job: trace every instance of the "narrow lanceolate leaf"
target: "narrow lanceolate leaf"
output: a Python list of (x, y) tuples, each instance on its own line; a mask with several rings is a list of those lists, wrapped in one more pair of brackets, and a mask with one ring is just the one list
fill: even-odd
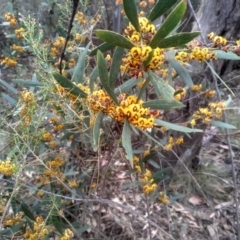
[(171, 102), (167, 102), (166, 100), (162, 99), (156, 99), (158, 100), (153, 100), (143, 103), (143, 107), (145, 108), (156, 109), (163, 110), (167, 110), (175, 108), (179, 108), (184, 107), (184, 103), (183, 105), (182, 103), (175, 100), (174, 100)]
[(26, 216), (32, 220), (35, 221), (35, 218), (33, 213), (30, 209), (26, 204), (22, 202), (21, 205), (21, 211), (23, 211)]
[(192, 87), (193, 86), (193, 82), (189, 74), (185, 68), (177, 61), (173, 58), (168, 58), (168, 60), (169, 64), (173, 67), (178, 74), (188, 87)]
[(115, 89), (114, 93), (117, 95), (121, 93), (129, 91), (132, 87), (136, 86), (136, 85), (144, 79), (141, 78), (137, 80), (136, 80), (135, 76), (134, 78), (132, 78), (128, 80), (121, 85)]
[(137, 31), (140, 32), (140, 25), (139, 25), (137, 9), (136, 5), (135, 0), (123, 0), (123, 6), (125, 13), (129, 20)]
[(18, 92), (18, 90), (11, 85), (5, 81), (0, 79), (0, 83), (7, 88), (7, 89), (15, 94), (19, 93)]
[(157, 95), (161, 97), (166, 101), (168, 102), (172, 102), (174, 99), (174, 92), (176, 91), (161, 78), (156, 75), (156, 74), (149, 70), (148, 73), (149, 73), (149, 77), (153, 85)]
[(6, 100), (11, 104), (14, 106), (18, 105), (17, 104), (17, 100), (16, 100), (8, 95), (9, 94), (2, 93), (2, 97)]
[(219, 121), (215, 121), (213, 120), (209, 123), (212, 124), (214, 126), (227, 129), (236, 129), (236, 127), (235, 126), (224, 122)]
[(115, 46), (111, 44), (104, 42), (106, 43), (104, 43), (100, 45), (94, 49), (89, 53), (89, 56), (93, 56), (96, 55), (98, 50), (102, 51), (100, 52), (105, 52), (115, 47)]
[(109, 85), (112, 89), (115, 85), (116, 81), (118, 77), (119, 71), (119, 69), (122, 63), (122, 58), (124, 51), (124, 49), (119, 47), (117, 47), (115, 51), (113, 56), (112, 61), (110, 72), (109, 79)]
[(130, 49), (135, 46), (133, 43), (123, 36), (117, 33), (111, 31), (105, 30), (97, 30), (96, 33), (97, 37), (103, 41), (112, 45), (117, 46), (128, 49)]
[(232, 52), (226, 52), (222, 50), (214, 50), (216, 51), (212, 51), (216, 54), (217, 59), (221, 59), (232, 60), (240, 60), (240, 56), (239, 56)]
[(199, 32), (192, 32), (190, 33), (182, 33), (176, 34), (166, 38), (159, 41), (157, 46), (161, 48), (166, 48), (180, 46), (188, 43), (195, 38), (201, 33)]
[(102, 53), (99, 50), (97, 53), (97, 61), (98, 71), (100, 79), (101, 82), (103, 86), (108, 94), (117, 105), (118, 103), (116, 96), (114, 92), (114, 89), (109, 86), (109, 78), (108, 74), (107, 65)]
[(76, 96), (81, 98), (85, 98), (87, 97), (87, 93), (86, 93), (79, 88), (69, 80), (60, 74), (55, 72), (54, 74), (53, 72), (53, 76), (58, 83), (64, 88), (70, 92), (68, 93), (70, 93)]
[(90, 75), (90, 81), (89, 85), (91, 93), (94, 91), (94, 82), (98, 76), (98, 67), (96, 66), (92, 71), (92, 73)]
[(93, 133), (94, 149), (96, 151), (98, 147), (99, 143), (100, 135), (100, 129), (104, 114), (102, 113), (104, 112), (99, 112), (94, 122)]
[(123, 128), (122, 137), (122, 144), (126, 152), (127, 157), (132, 167), (133, 167), (133, 153), (131, 139), (131, 129), (128, 121), (126, 120), (125, 120)]
[(86, 56), (88, 52), (89, 47), (91, 43), (90, 41), (84, 50), (81, 54), (79, 58), (76, 66), (74, 70), (73, 75), (71, 80), (76, 82), (77, 83), (83, 83), (84, 81), (85, 62)]
[(154, 50), (150, 51), (152, 52), (149, 52), (147, 59), (143, 61), (143, 64), (145, 68), (146, 68), (149, 63), (150, 63), (152, 59), (154, 54)]
[(178, 24), (182, 18), (186, 10), (187, 3), (185, 2), (187, 1), (181, 1), (173, 10), (168, 16), (157, 32), (152, 40), (149, 45), (151, 46), (149, 47), (156, 48), (158, 45), (159, 41), (161, 41), (171, 33), (171, 32)]
[(25, 86), (30, 87), (43, 86), (43, 84), (41, 82), (37, 81), (28, 80), (20, 79), (13, 79), (12, 81), (16, 83), (23, 84)]
[(167, 11), (178, 1), (176, 0), (159, 0), (152, 10), (147, 18), (151, 21), (154, 21)]
[(226, 105), (227, 106), (232, 102), (232, 98), (229, 94), (228, 97), (229, 98), (225, 101), (224, 102)]
[(155, 124), (159, 125), (160, 126), (164, 126), (168, 128), (168, 129), (172, 129), (173, 130), (187, 133), (196, 132), (201, 132), (204, 130), (200, 129), (194, 129), (182, 126), (175, 124), (174, 124), (167, 122), (164, 121), (159, 119), (155, 119)]

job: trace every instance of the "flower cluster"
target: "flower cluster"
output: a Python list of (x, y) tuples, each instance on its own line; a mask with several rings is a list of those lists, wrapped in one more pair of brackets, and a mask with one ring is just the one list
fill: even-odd
[(32, 240), (37, 239), (42, 240), (46, 238), (49, 233), (49, 229), (47, 228), (42, 216), (38, 216), (40, 217), (37, 217), (35, 223), (34, 221), (33, 229), (27, 228), (27, 229), (24, 235), (24, 239), (28, 240)]
[(30, 92), (27, 90), (22, 90), (24, 91), (20, 92), (19, 106), (21, 107), (21, 109), (19, 113), (20, 117), (22, 117), (24, 119), (25, 125), (29, 125), (32, 119), (31, 115), (34, 110), (35, 110), (36, 106), (36, 99), (34, 93)]
[(0, 160), (0, 174), (3, 174), (7, 176), (11, 176), (16, 172), (17, 168), (16, 164), (12, 163), (10, 158), (7, 158), (6, 161), (4, 161)]
[(62, 158), (57, 156), (53, 160), (49, 161), (46, 163), (47, 169), (44, 170), (44, 175), (50, 182), (50, 178), (58, 178), (57, 183), (61, 184), (60, 183), (59, 181), (63, 181), (65, 180), (65, 176), (61, 171), (60, 167), (63, 166), (64, 162)]
[(161, 192), (159, 194), (159, 198), (158, 199), (161, 203), (165, 204), (169, 204), (170, 203), (169, 199), (165, 193)]
[(46, 163), (46, 168), (43, 173), (43, 174), (38, 176), (36, 179), (35, 184), (40, 183), (45, 186), (46, 185), (50, 184), (52, 178), (56, 179), (56, 183), (59, 185), (60, 184), (64, 181), (66, 177), (65, 176), (63, 172), (62, 174), (61, 168), (64, 164), (64, 160), (61, 157), (57, 156), (56, 157)]
[(1, 64), (6, 66), (9, 67), (13, 67), (17, 65), (17, 61), (16, 60), (12, 58), (6, 58), (8, 57), (5, 58), (1, 60)]
[(73, 238), (74, 236), (73, 232), (69, 229), (65, 229), (64, 231), (64, 235), (58, 240), (69, 240)]
[(131, 123), (136, 126), (144, 130), (148, 128), (152, 128), (154, 124), (154, 117), (159, 115), (159, 111), (152, 111), (148, 109), (143, 107), (143, 101), (137, 101), (137, 96), (132, 95), (128, 96), (125, 94), (120, 94), (118, 97), (119, 102), (119, 106), (115, 105), (108, 94), (102, 90), (98, 90), (100, 91), (95, 91), (89, 95), (87, 100), (92, 110), (97, 111), (102, 111), (110, 116), (114, 119), (121, 122), (127, 119)]
[(135, 156), (133, 158), (133, 163), (134, 169), (137, 173), (142, 174), (142, 168), (141, 168), (139, 163), (140, 159), (139, 157)]
[(141, 183), (143, 184), (142, 187), (143, 191), (145, 194), (149, 194), (155, 191), (156, 191), (157, 187), (157, 185), (158, 184), (154, 183), (154, 178), (153, 180), (152, 173), (149, 171), (151, 170), (146, 169), (145, 173), (143, 175), (140, 179)]
[(226, 45), (227, 43), (227, 39), (220, 36), (215, 35), (215, 34), (216, 33), (212, 32), (207, 35), (208, 39), (212, 41), (215, 46), (221, 46), (219, 47)]
[(76, 179), (70, 179), (69, 181), (68, 179), (67, 185), (71, 188), (77, 188), (78, 187), (80, 182), (75, 180)]
[(207, 48), (203, 48), (198, 46), (196, 46), (192, 48), (190, 53), (186, 52), (187, 51), (182, 51), (178, 52), (176, 56), (175, 57), (176, 60), (179, 61), (184, 62), (188, 62), (192, 60), (196, 60), (200, 62), (203, 62), (212, 59), (212, 60), (216, 60), (216, 56), (215, 53), (214, 53)]
[(21, 221), (23, 217), (24, 213), (23, 212), (19, 212), (14, 216), (8, 215), (4, 218), (3, 225), (6, 227), (8, 227), (19, 224)]
[(8, 12), (8, 14), (7, 12), (4, 16), (7, 22), (8, 21), (9, 22), (11, 26), (15, 26), (19, 23), (18, 22), (14, 14)]
[[(148, 19), (144, 17), (139, 17), (140, 32), (138, 32), (130, 22), (124, 31), (124, 32), (129, 40), (137, 46), (132, 48), (127, 56), (123, 58), (122, 62), (121, 71), (123, 73), (129, 70), (131, 76), (142, 77), (142, 72), (148, 69), (159, 69), (163, 62), (164, 58), (163, 49), (157, 48), (153, 49), (148, 45), (152, 39), (156, 32), (155, 27), (152, 23), (150, 23)], [(149, 62), (146, 63), (150, 53), (151, 53)]]
[(18, 28), (20, 29), (15, 29), (14, 31), (19, 41), (20, 40), (23, 38), (23, 34), (25, 31), (25, 29), (23, 28)]
[(61, 54), (61, 51), (65, 44), (66, 40), (64, 37), (58, 37), (53, 43), (51, 49), (51, 56), (55, 57)]
[(80, 24), (85, 25), (87, 24), (86, 15), (85, 17), (84, 13), (80, 12), (77, 12), (75, 16), (77, 20)]
[(24, 52), (26, 50), (21, 46), (20, 46), (13, 44), (12, 47), (12, 49), (20, 53)]
[(172, 150), (173, 146), (178, 145), (180, 145), (184, 143), (184, 141), (183, 137), (180, 137), (175, 139), (171, 136), (169, 136), (167, 142), (165, 146), (164, 144), (164, 149), (168, 151), (171, 150)]
[[(121, 72), (125, 72), (127, 70), (131, 71), (130, 72), (131, 77), (132, 76), (136, 75), (138, 77), (143, 77), (142, 71), (149, 69), (151, 70), (156, 69), (156, 70), (160, 68), (160, 67), (163, 63), (164, 59), (163, 49), (157, 48), (153, 50), (150, 46), (144, 46), (142, 47), (133, 47), (130, 51), (128, 56), (124, 58), (123, 59), (123, 63), (121, 67)], [(151, 51), (152, 52), (153, 52), (151, 60), (147, 64), (147, 66), (143, 67), (144, 63), (147, 59)]]
[(197, 123), (209, 124), (212, 119), (217, 118), (219, 118), (218, 119), (222, 117), (222, 113), (225, 108), (226, 108), (226, 104), (224, 102), (220, 102), (214, 103), (216, 102), (212, 102), (207, 105), (209, 106), (204, 108), (200, 108), (192, 115), (192, 119), (190, 120), (190, 124), (193, 128)]
[(201, 91), (202, 87), (202, 84), (197, 84), (199, 85), (193, 85), (191, 88), (191, 89), (193, 92), (197, 92)]

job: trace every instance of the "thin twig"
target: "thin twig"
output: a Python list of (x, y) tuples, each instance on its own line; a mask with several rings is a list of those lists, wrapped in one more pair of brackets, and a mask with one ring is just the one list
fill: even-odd
[(62, 62), (64, 58), (65, 54), (65, 52), (68, 42), (70, 38), (70, 35), (73, 25), (74, 18), (76, 14), (79, 2), (79, 0), (72, 0), (73, 4), (73, 7), (71, 17), (69, 23), (67, 35), (65, 43), (63, 49), (61, 53), (59, 67), (59, 71), (61, 75), (62, 73)]
[[(237, 182), (235, 170), (235, 166), (233, 158), (234, 158), (234, 154), (232, 148), (229, 135), (229, 129), (226, 128), (225, 130), (226, 134), (226, 138), (229, 150), (231, 163), (232, 167), (232, 173), (234, 188), (234, 199), (236, 206), (236, 212), (237, 230), (237, 239), (240, 240), (240, 225), (238, 208), (239, 204), (238, 201)], [(214, 75), (212, 71), (211, 72), (214, 82), (215, 87), (217, 94), (218, 100), (221, 101), (221, 97), (220, 92), (219, 90), (216, 76)], [(201, 32), (201, 27), (193, 8), (192, 4), (190, 0), (188, 0), (188, 3), (190, 8), (192, 12), (198, 27), (200, 31)], [(224, 110), (222, 116), (223, 122), (227, 122), (227, 119)], [(201, 33), (201, 35), (201, 37), (204, 43), (206, 44), (206, 42), (204, 38)], [(209, 65), (212, 67), (213, 67), (213, 63), (211, 59)]]

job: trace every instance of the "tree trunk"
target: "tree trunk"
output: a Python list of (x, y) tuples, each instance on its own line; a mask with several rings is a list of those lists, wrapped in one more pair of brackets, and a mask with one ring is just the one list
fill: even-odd
[[(201, 6), (197, 14), (198, 22), (194, 24), (193, 30), (200, 30), (205, 42), (209, 42), (207, 39), (207, 34), (213, 32), (217, 35), (227, 38), (227, 40), (234, 42), (240, 38), (240, 0), (210, 0), (202, 0)], [(224, 81), (228, 81), (229, 84), (234, 86), (237, 82), (235, 77), (235, 82), (229, 83), (233, 76), (240, 75), (240, 61), (224, 61), (222, 60), (215, 63), (215, 71), (222, 77)], [(205, 78), (211, 81), (211, 74), (209, 74), (209, 71), (205, 71)], [(199, 38), (200, 42), (202, 39), (200, 36)], [(200, 29), (197, 27), (200, 26)]]

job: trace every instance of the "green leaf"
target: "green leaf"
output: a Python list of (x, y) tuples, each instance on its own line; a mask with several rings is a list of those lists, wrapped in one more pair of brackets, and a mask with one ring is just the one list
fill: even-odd
[(122, 137), (122, 144), (126, 152), (127, 158), (129, 161), (131, 166), (133, 167), (133, 153), (131, 139), (131, 129), (128, 121), (126, 120), (125, 120), (123, 128)]
[(119, 69), (122, 63), (122, 58), (124, 51), (124, 49), (119, 47), (117, 47), (115, 51), (113, 56), (112, 61), (109, 77), (109, 86), (112, 88), (116, 87), (115, 86), (116, 81), (119, 73)]
[(232, 52), (226, 52), (222, 50), (214, 50), (216, 51), (212, 51), (216, 54), (217, 59), (221, 59), (232, 60), (240, 60), (240, 56), (239, 56)]
[[(38, 82), (37, 80), (37, 76), (35, 72), (32, 77), (31, 81), (34, 83)], [(29, 91), (33, 93), (34, 93), (35, 87), (36, 86), (30, 86)], [(40, 83), (41, 82), (39, 82), (39, 83)]]
[(32, 212), (25, 203), (22, 202), (21, 205), (21, 209), (27, 217), (34, 221), (35, 221), (35, 218), (33, 213)]
[(228, 95), (228, 99), (225, 101), (224, 102), (226, 105), (227, 107), (232, 101), (232, 99), (230, 95)]
[(137, 31), (140, 32), (140, 25), (139, 25), (137, 9), (136, 5), (135, 0), (123, 0), (123, 6), (125, 13), (129, 20)]
[(90, 76), (90, 81), (89, 85), (91, 93), (94, 91), (94, 82), (98, 76), (98, 67), (96, 66), (92, 71), (91, 75)]
[(199, 32), (192, 32), (190, 33), (182, 33), (176, 34), (161, 40), (157, 43), (157, 46), (161, 48), (167, 48), (180, 46), (188, 43), (195, 38), (201, 33)]
[(96, 34), (101, 40), (106, 42), (112, 45), (117, 46), (128, 49), (130, 49), (135, 46), (133, 43), (126, 38), (120, 34), (111, 31), (105, 30), (98, 30), (97, 29)]
[(137, 81), (135, 77), (134, 78), (132, 78), (128, 80), (121, 85), (115, 89), (114, 93), (117, 95), (121, 93), (126, 92), (136, 85), (141, 81), (144, 79), (140, 78)]
[(140, 90), (138, 95), (137, 102), (140, 100), (148, 85), (150, 81), (150, 79), (148, 76)]
[(54, 74), (53, 72), (53, 76), (58, 83), (64, 88), (66, 89), (72, 94), (76, 96), (81, 98), (85, 98), (87, 97), (87, 93), (86, 93), (79, 88), (74, 84), (66, 78), (60, 74), (55, 72)]
[(153, 21), (160, 17), (162, 15), (172, 7), (177, 1), (178, 0), (158, 0), (158, 1), (152, 10), (147, 18), (151, 21)]
[(163, 110), (167, 110), (175, 108), (179, 108), (184, 107), (184, 103), (183, 105), (182, 103), (175, 100), (174, 100), (171, 102), (169, 102), (163, 99), (155, 99), (157, 100), (153, 100), (143, 103), (143, 107), (145, 108), (156, 109)]
[(159, 41), (163, 40), (166, 36), (168, 36), (171, 32), (178, 24), (182, 18), (186, 10), (186, 5), (187, 7), (186, 1), (181, 1), (173, 10), (168, 16), (155, 35), (149, 45), (150, 47), (155, 48), (158, 46)]
[(149, 166), (149, 163), (151, 165), (156, 169), (160, 169), (161, 167), (157, 162), (151, 159), (150, 158), (147, 162)]
[(115, 103), (118, 104), (118, 102), (115, 94), (114, 93), (113, 89), (109, 86), (109, 80), (107, 67), (106, 62), (104, 58), (102, 53), (99, 50), (97, 53), (97, 61), (98, 71), (100, 79), (101, 82), (106, 91)]
[(155, 123), (160, 126), (164, 126), (168, 128), (169, 129), (175, 130), (176, 131), (188, 133), (195, 132), (201, 132), (204, 130), (200, 129), (194, 129), (182, 126), (175, 124), (174, 124), (167, 122), (164, 121), (159, 119), (155, 119)]
[(8, 95), (9, 94), (2, 93), (2, 97), (8, 101), (8, 102), (14, 106), (16, 106), (18, 102), (16, 101), (18, 100), (16, 100)]
[(212, 120), (210, 123), (211, 124), (214, 126), (227, 129), (236, 129), (236, 127), (230, 124), (224, 122)]
[(179, 62), (172, 58), (168, 58), (168, 60), (169, 64), (173, 67), (184, 82), (187, 86), (192, 87), (194, 85), (192, 80), (188, 72), (187, 71)]
[(143, 61), (143, 64), (145, 68), (146, 68), (151, 61), (153, 57), (154, 53), (154, 50), (150, 51), (152, 52), (149, 52), (147, 59)]
[(15, 94), (19, 93), (18, 92), (18, 90), (5, 81), (0, 79), (0, 83), (7, 88), (7, 89)]
[(14, 13), (13, 10), (13, 4), (10, 2), (8, 2), (7, 5), (8, 12), (9, 12), (13, 14)]
[(151, 81), (158, 96), (161, 96), (165, 101), (170, 102), (174, 100), (174, 94), (175, 90), (169, 85), (161, 78), (156, 75), (156, 74), (149, 70), (148, 73), (149, 73), (149, 77)]
[(168, 167), (161, 169), (154, 173), (153, 176), (152, 176), (155, 181), (155, 182), (159, 182), (159, 180), (161, 180), (165, 179), (167, 175), (172, 169), (171, 167)]
[(100, 111), (97, 116), (94, 123), (93, 132), (94, 149), (95, 151), (97, 150), (99, 146), (100, 134), (100, 129), (103, 119), (104, 113)]
[(90, 52), (89, 55), (89, 56), (93, 56), (96, 55), (98, 50), (102, 51), (100, 52), (105, 52), (115, 47), (114, 45), (107, 43), (103, 43), (97, 47)]
[(77, 83), (83, 83), (84, 81), (85, 62), (86, 56), (88, 52), (89, 47), (91, 43), (90, 41), (87, 46), (86, 46), (84, 50), (81, 54), (78, 60), (78, 62), (74, 70), (74, 71), (71, 81), (75, 81)]
[[(0, 236), (5, 237), (1, 239), (13, 239), (13, 237), (16, 233), (16, 235), (20, 232), (23, 227), (23, 221), (22, 223), (13, 225), (13, 226), (6, 228), (2, 230), (0, 230)], [(9, 236), (9, 238), (6, 237)]]
[(16, 83), (22, 84), (28, 87), (30, 87), (43, 86), (43, 84), (41, 82), (37, 81), (28, 80), (20, 79), (13, 79), (12, 81)]
[(62, 235), (63, 233), (63, 225), (59, 220), (58, 216), (54, 215), (51, 215), (51, 221), (53, 224), (56, 230)]

